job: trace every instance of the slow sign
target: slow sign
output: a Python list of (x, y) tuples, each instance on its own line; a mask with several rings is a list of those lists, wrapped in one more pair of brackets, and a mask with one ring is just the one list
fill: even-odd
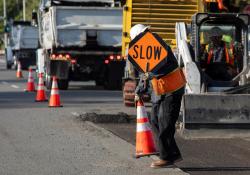
[(131, 63), (135, 66), (137, 70), (145, 73), (146, 72), (152, 72), (157, 69), (158, 65), (165, 60), (168, 54), (168, 53), (164, 46), (165, 44), (163, 40), (156, 34), (154, 34), (149, 31), (146, 32), (138, 36), (133, 40), (131, 41), (129, 45), (128, 58)]

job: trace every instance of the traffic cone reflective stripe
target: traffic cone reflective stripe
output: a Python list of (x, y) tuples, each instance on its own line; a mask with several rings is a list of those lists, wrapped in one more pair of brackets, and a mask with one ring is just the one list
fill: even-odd
[(34, 77), (33, 79), (32, 74), (32, 70), (33, 69), (29, 68), (29, 72), (27, 85), (26, 88), (26, 92), (31, 92), (35, 91)]
[(53, 79), (51, 93), (49, 104), (49, 107), (62, 107), (62, 105), (60, 103), (59, 89), (58, 88), (57, 81), (56, 77), (53, 77)]
[(139, 124), (142, 123), (149, 122), (148, 118), (139, 118), (141, 119), (137, 119), (137, 123)]
[(136, 153), (135, 157), (137, 158), (145, 156), (153, 155), (158, 154), (156, 150), (152, 133), (147, 115), (146, 110), (142, 101), (139, 100), (137, 103), (137, 124), (136, 143)]
[(36, 102), (40, 102), (47, 101), (46, 95), (45, 93), (44, 84), (43, 77), (42, 73), (39, 73), (39, 79), (37, 91)]
[(58, 89), (59, 90), (58, 88), (53, 88), (51, 92), (51, 95), (59, 95)]
[(22, 72), (21, 68), (22, 70), (21, 65), (21, 63), (19, 61), (18, 63), (16, 75), (17, 78), (23, 78)]

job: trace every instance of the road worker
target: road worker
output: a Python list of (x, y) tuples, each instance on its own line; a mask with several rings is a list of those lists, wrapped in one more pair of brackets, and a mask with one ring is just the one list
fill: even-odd
[(228, 81), (232, 79), (237, 73), (236, 63), (237, 59), (235, 59), (233, 51), (234, 50), (232, 44), (227, 42), (223, 41), (223, 39), (227, 39), (228, 41), (229, 36), (223, 35), (223, 34), (222, 30), (218, 27), (214, 27), (210, 30), (209, 35), (209, 40), (210, 42), (207, 49), (204, 49), (203, 53), (202, 58), (205, 64), (203, 64), (205, 71), (213, 80), (217, 80)]
[[(150, 119), (150, 122), (157, 145), (159, 152), (159, 160), (152, 162), (151, 167), (154, 168), (163, 167), (174, 164), (178, 161), (182, 160), (182, 156), (174, 138), (175, 130), (175, 125), (179, 115), (182, 97), (184, 93), (185, 79), (175, 57), (172, 52), (170, 47), (164, 43), (168, 55), (163, 65), (155, 72), (151, 72), (141, 73), (139, 82), (137, 87), (135, 91), (135, 101), (137, 101), (141, 98), (143, 94), (147, 93), (151, 94), (152, 108)], [(137, 24), (130, 29), (130, 35), (132, 40), (142, 33), (151, 29), (141, 24)]]

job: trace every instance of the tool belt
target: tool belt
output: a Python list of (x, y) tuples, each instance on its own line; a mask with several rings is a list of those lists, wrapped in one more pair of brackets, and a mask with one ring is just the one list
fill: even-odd
[(181, 88), (185, 85), (186, 81), (185, 77), (181, 69), (179, 68), (176, 69), (164, 76), (158, 79), (157, 78), (153, 78), (151, 81), (153, 88), (154, 92), (158, 95), (162, 95), (164, 94), (173, 92), (180, 89)]

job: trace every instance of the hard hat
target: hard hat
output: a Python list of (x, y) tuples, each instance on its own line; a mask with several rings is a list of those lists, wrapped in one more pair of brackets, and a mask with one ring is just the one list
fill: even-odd
[(209, 35), (209, 37), (218, 36), (222, 36), (223, 34), (222, 30), (218, 27), (214, 27), (210, 30)]
[(145, 26), (141, 24), (137, 24), (133, 26), (130, 30), (130, 36), (132, 40), (138, 35), (143, 32), (147, 29), (149, 28), (149, 26)]

